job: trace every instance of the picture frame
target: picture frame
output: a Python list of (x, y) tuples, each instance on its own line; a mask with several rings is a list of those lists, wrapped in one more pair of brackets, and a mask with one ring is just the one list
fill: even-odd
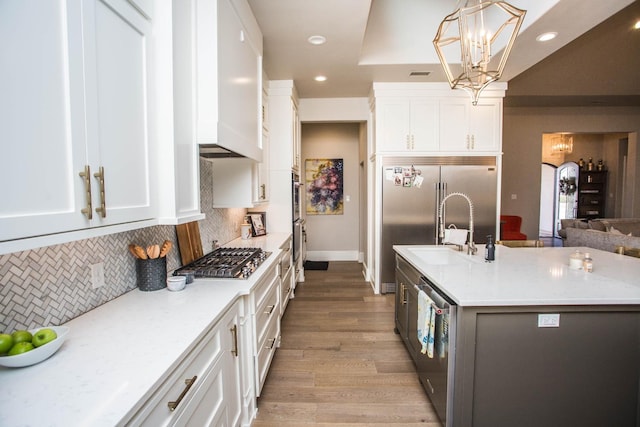
[(247, 215), (249, 217), (252, 228), (252, 235), (253, 237), (265, 235), (267, 234), (266, 227), (266, 212), (248, 212)]

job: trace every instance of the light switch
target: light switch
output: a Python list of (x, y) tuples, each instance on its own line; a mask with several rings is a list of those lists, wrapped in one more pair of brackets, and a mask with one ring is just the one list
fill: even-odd
[(511, 199), (513, 200), (517, 200), (517, 194), (511, 194)]
[(345, 195), (345, 200), (346, 202), (350, 202), (350, 197), (349, 195)]

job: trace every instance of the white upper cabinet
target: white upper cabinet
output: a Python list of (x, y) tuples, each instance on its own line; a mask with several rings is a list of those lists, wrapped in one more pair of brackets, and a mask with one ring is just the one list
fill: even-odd
[(52, 0), (38, 4), (37, 14), (32, 6), (24, 2), (3, 2), (0, 8), (0, 49), (2, 53), (0, 72), (0, 130), (6, 162), (0, 170), (0, 179), (4, 182), (0, 210), (0, 241), (4, 241), (148, 219), (153, 218), (149, 154), (149, 36), (152, 24), (129, 3), (109, 0), (77, 1)]
[(496, 83), (484, 90), (477, 105), (473, 106), (468, 94), (460, 90), (451, 90), (447, 84), (435, 83), (374, 83), (372, 92), (375, 115), (375, 143), (372, 151), (379, 154), (444, 155), (451, 153), (498, 153), (501, 149), (502, 105), (506, 84)]
[(438, 149), (438, 124), (437, 119), (438, 105), (437, 100), (418, 98), (402, 97), (404, 98), (381, 98), (376, 105), (376, 109), (378, 116), (377, 125), (378, 151), (387, 152), (433, 151)]
[(501, 132), (502, 99), (481, 99), (477, 105), (473, 105), (465, 99), (441, 100), (440, 105), (440, 149), (446, 151), (477, 151), (494, 152), (500, 150)]
[(217, 144), (237, 153), (258, 161), (262, 160), (261, 136), (262, 128), (262, 34), (245, 0), (194, 0), (193, 17), (195, 25), (193, 33), (196, 54), (195, 62), (194, 79), (196, 140), (201, 144)]
[(297, 92), (292, 80), (271, 80), (269, 84), (268, 96), (269, 102), (269, 117), (270, 151), (270, 169), (289, 172), (293, 169), (298, 171), (300, 167), (300, 121), (298, 111), (298, 105)]

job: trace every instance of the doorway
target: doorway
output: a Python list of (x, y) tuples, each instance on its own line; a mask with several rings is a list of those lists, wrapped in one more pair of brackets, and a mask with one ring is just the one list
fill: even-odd
[(555, 210), (556, 196), (555, 189), (556, 171), (557, 167), (555, 165), (548, 163), (541, 163), (541, 191), (539, 223), (539, 236), (542, 238), (548, 238), (556, 235), (555, 216)]
[(555, 187), (556, 197), (556, 204), (554, 224), (555, 225), (554, 236), (559, 237), (558, 231), (560, 228), (560, 221), (563, 219), (573, 219), (577, 218), (578, 202), (578, 185), (579, 167), (577, 163), (573, 162), (566, 162), (558, 167), (556, 171)]

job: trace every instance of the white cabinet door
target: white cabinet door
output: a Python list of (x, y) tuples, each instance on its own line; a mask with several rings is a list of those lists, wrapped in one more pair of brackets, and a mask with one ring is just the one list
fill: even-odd
[(254, 178), (253, 201), (254, 205), (269, 202), (269, 175), (270, 171), (269, 162), (269, 132), (263, 129), (262, 143), (263, 157), (263, 161), (258, 163), (257, 161), (254, 166)]
[[(0, 5), (1, 67), (0, 89), (3, 95), (0, 105), (0, 126), (7, 163), (0, 171), (3, 187), (3, 202), (0, 208), (0, 241), (9, 240), (145, 219), (152, 216), (149, 175), (148, 146), (147, 64), (149, 23), (127, 2), (82, 1), (45, 1), (35, 14), (33, 7), (23, 2), (4, 2)], [(98, 178), (93, 177), (103, 166), (105, 173), (103, 194)], [(102, 219), (96, 209), (101, 207), (102, 201), (106, 202), (106, 217)], [(91, 218), (81, 212), (91, 201)], [(90, 173), (86, 181), (78, 175), (89, 167)]]
[(493, 151), (500, 150), (501, 144), (501, 101), (480, 100), (476, 106), (469, 106), (469, 133), (472, 137), (472, 149), (476, 151)]
[(268, 121), (270, 142), (269, 147), (270, 167), (271, 171), (286, 171), (290, 173), (292, 169), (299, 170), (300, 162), (300, 124), (297, 107), (297, 100), (295, 87), (292, 80), (273, 80), (268, 82)]
[(392, 152), (393, 151), (407, 151), (410, 147), (410, 123), (411, 119), (410, 112), (410, 106), (408, 100), (403, 97), (398, 99), (386, 99), (377, 101), (376, 106), (376, 110), (377, 116), (376, 121), (378, 128), (376, 132), (378, 151)]
[(501, 126), (500, 114), (501, 114), (500, 101), (490, 100), (480, 100), (476, 106), (472, 105), (467, 98), (444, 100), (440, 102), (440, 150), (445, 151), (499, 151)]
[(415, 99), (410, 102), (411, 110), (411, 151), (431, 151), (438, 150), (439, 146), (438, 136), (438, 123), (437, 119), (438, 109), (438, 105), (437, 101), (429, 99)]
[(62, 0), (39, 3), (36, 11), (28, 2), (0, 2), (0, 115), (0, 137), (4, 160), (0, 169), (1, 194), (0, 213), (0, 241), (88, 227), (88, 222), (80, 211), (85, 206), (84, 194), (78, 174), (86, 164), (85, 130), (83, 124), (82, 74), (81, 27), (77, 9), (72, 9)]
[[(151, 201), (149, 146), (149, 97), (150, 45), (151, 23), (128, 3), (115, 0), (98, 0), (83, 3), (84, 41), (84, 51), (86, 74), (86, 103), (87, 137), (89, 148), (89, 164), (96, 173), (99, 166), (104, 168), (104, 199), (106, 203), (106, 215), (94, 215), (96, 225), (100, 226), (147, 219), (154, 217)], [(102, 203), (101, 189), (96, 179), (92, 177), (96, 203)]]
[(299, 113), (294, 99), (291, 100), (292, 112), (292, 130), (291, 128), (293, 139), (293, 148), (292, 169), (297, 171), (301, 171), (301, 125), (299, 117)]
[(377, 100), (376, 110), (377, 136), (378, 151), (389, 152), (433, 151), (438, 149), (438, 125), (437, 121), (438, 107), (437, 101), (429, 99), (393, 98)]
[(468, 118), (468, 109), (469, 99), (453, 99), (440, 102), (439, 123), (440, 145), (441, 150), (446, 151), (466, 151), (469, 149)]

